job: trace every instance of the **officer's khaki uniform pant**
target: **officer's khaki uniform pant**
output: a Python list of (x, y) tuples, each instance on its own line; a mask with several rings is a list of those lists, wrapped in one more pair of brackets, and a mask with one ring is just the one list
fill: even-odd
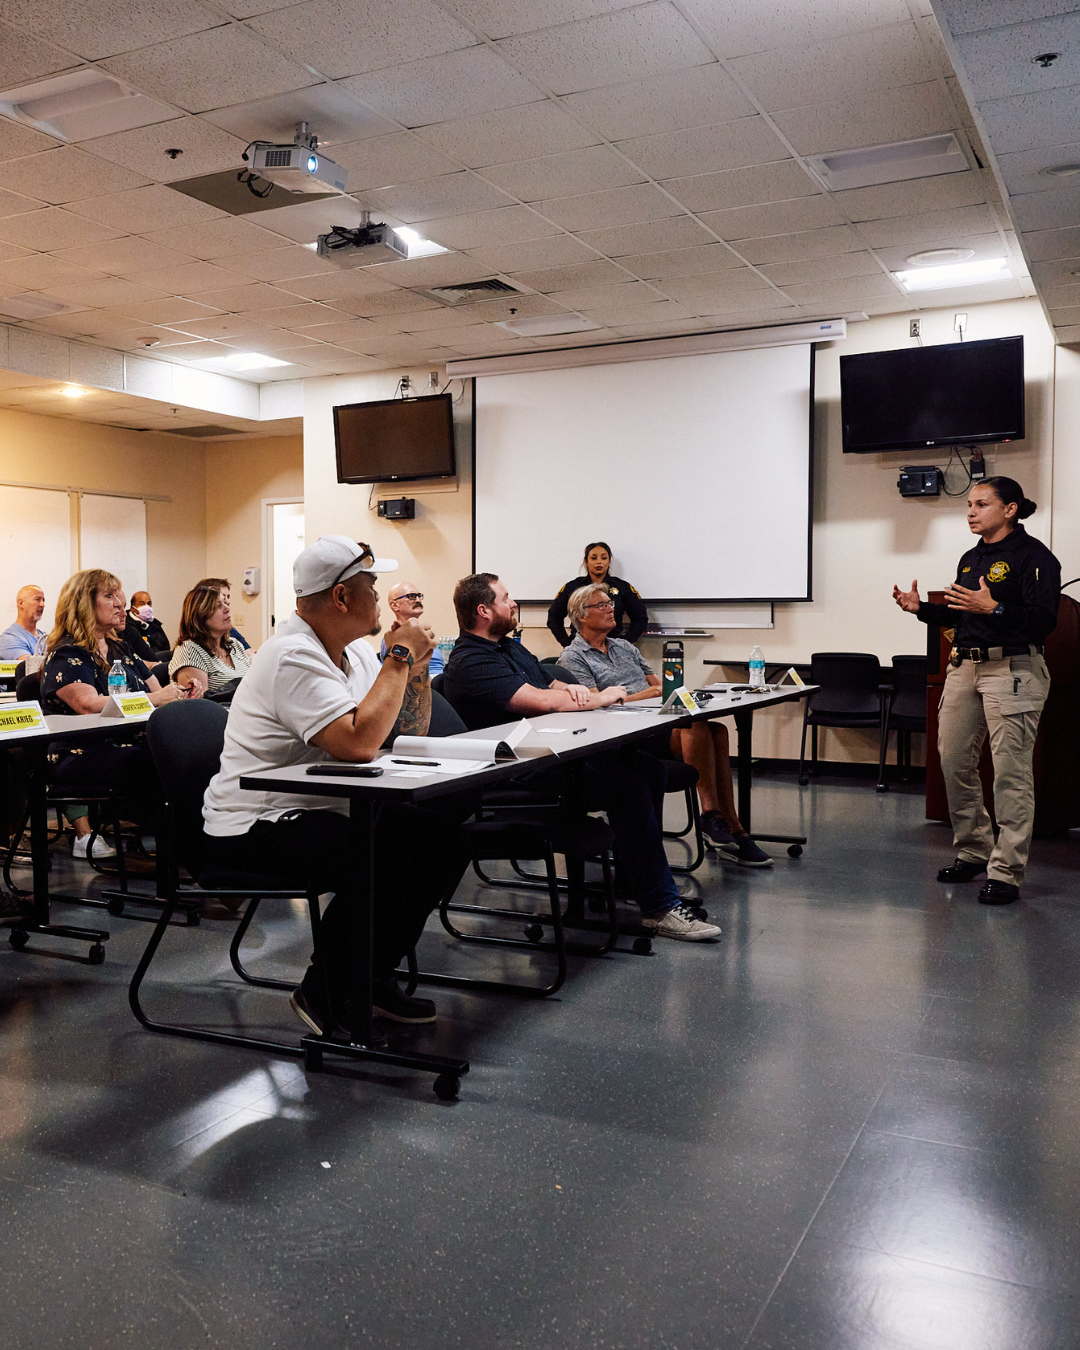
[[(978, 663), (968, 660), (949, 668), (939, 709), (939, 751), (959, 859), (986, 864), (989, 879), (1016, 885), (1023, 881), (1034, 820), (1033, 750), (1041, 713), (1051, 682), (1044, 659), (1039, 654)], [(977, 765), (988, 733), (994, 770), (994, 805), (999, 832), (996, 844), (985, 804)]]

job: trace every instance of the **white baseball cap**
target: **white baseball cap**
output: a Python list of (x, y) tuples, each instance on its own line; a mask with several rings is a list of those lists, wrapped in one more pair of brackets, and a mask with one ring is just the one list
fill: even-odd
[(294, 592), (299, 597), (309, 596), (328, 589), (361, 571), (376, 574), (397, 571), (398, 565), (396, 560), (375, 557), (367, 544), (359, 543), (343, 535), (323, 536), (304, 549), (295, 560), (293, 568)]

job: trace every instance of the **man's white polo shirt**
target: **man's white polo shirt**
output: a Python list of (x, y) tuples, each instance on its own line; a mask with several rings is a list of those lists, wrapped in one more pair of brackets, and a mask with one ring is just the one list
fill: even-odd
[(370, 690), (381, 668), (373, 648), (361, 639), (347, 647), (342, 667), (336, 667), (312, 628), (295, 614), (259, 651), (237, 691), (230, 708), (220, 769), (207, 788), (203, 809), (205, 832), (218, 837), (245, 834), (259, 819), (275, 819), (292, 810), (331, 810), (348, 813), (348, 800), (281, 793), (244, 791), (239, 785), (240, 777), (261, 767), (286, 767), (332, 760), (332, 756), (309, 744), (313, 736), (342, 715), (351, 714)]

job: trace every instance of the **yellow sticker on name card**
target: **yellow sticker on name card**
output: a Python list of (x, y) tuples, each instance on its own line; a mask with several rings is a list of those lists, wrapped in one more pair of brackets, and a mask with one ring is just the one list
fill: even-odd
[(0, 663), (0, 678), (13, 678), (16, 674), (20, 662), (14, 661), (4, 661)]
[(10, 704), (0, 708), (0, 736), (5, 737), (29, 734), (45, 734), (48, 729), (45, 723), (40, 704), (36, 701)]
[(146, 717), (154, 711), (154, 706), (145, 693), (111, 695), (100, 713), (104, 717), (129, 719)]

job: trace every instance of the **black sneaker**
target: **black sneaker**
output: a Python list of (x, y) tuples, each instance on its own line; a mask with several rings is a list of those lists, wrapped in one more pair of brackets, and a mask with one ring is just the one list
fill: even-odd
[(1019, 886), (991, 879), (983, 885), (978, 895), (979, 903), (989, 905), (1005, 905), (1019, 901)]
[(774, 862), (773, 858), (764, 852), (748, 834), (744, 832), (734, 836), (738, 851), (734, 854), (735, 861), (741, 866), (765, 868), (773, 866)]
[(372, 1011), (377, 1016), (401, 1023), (413, 1025), (432, 1023), (436, 1020), (436, 1005), (432, 1000), (411, 998), (402, 991), (396, 980), (391, 980), (377, 985), (374, 992)]
[(712, 810), (704, 813), (701, 818), (702, 836), (707, 848), (735, 847), (735, 840), (725, 819), (719, 811)]
[(320, 1000), (315, 997), (311, 989), (306, 989), (302, 983), (290, 997), (290, 1007), (315, 1035), (325, 1035), (328, 1018)]
[(986, 862), (973, 862), (958, 858), (952, 864), (939, 870), (937, 876), (938, 882), (953, 883), (965, 883), (986, 872)]

